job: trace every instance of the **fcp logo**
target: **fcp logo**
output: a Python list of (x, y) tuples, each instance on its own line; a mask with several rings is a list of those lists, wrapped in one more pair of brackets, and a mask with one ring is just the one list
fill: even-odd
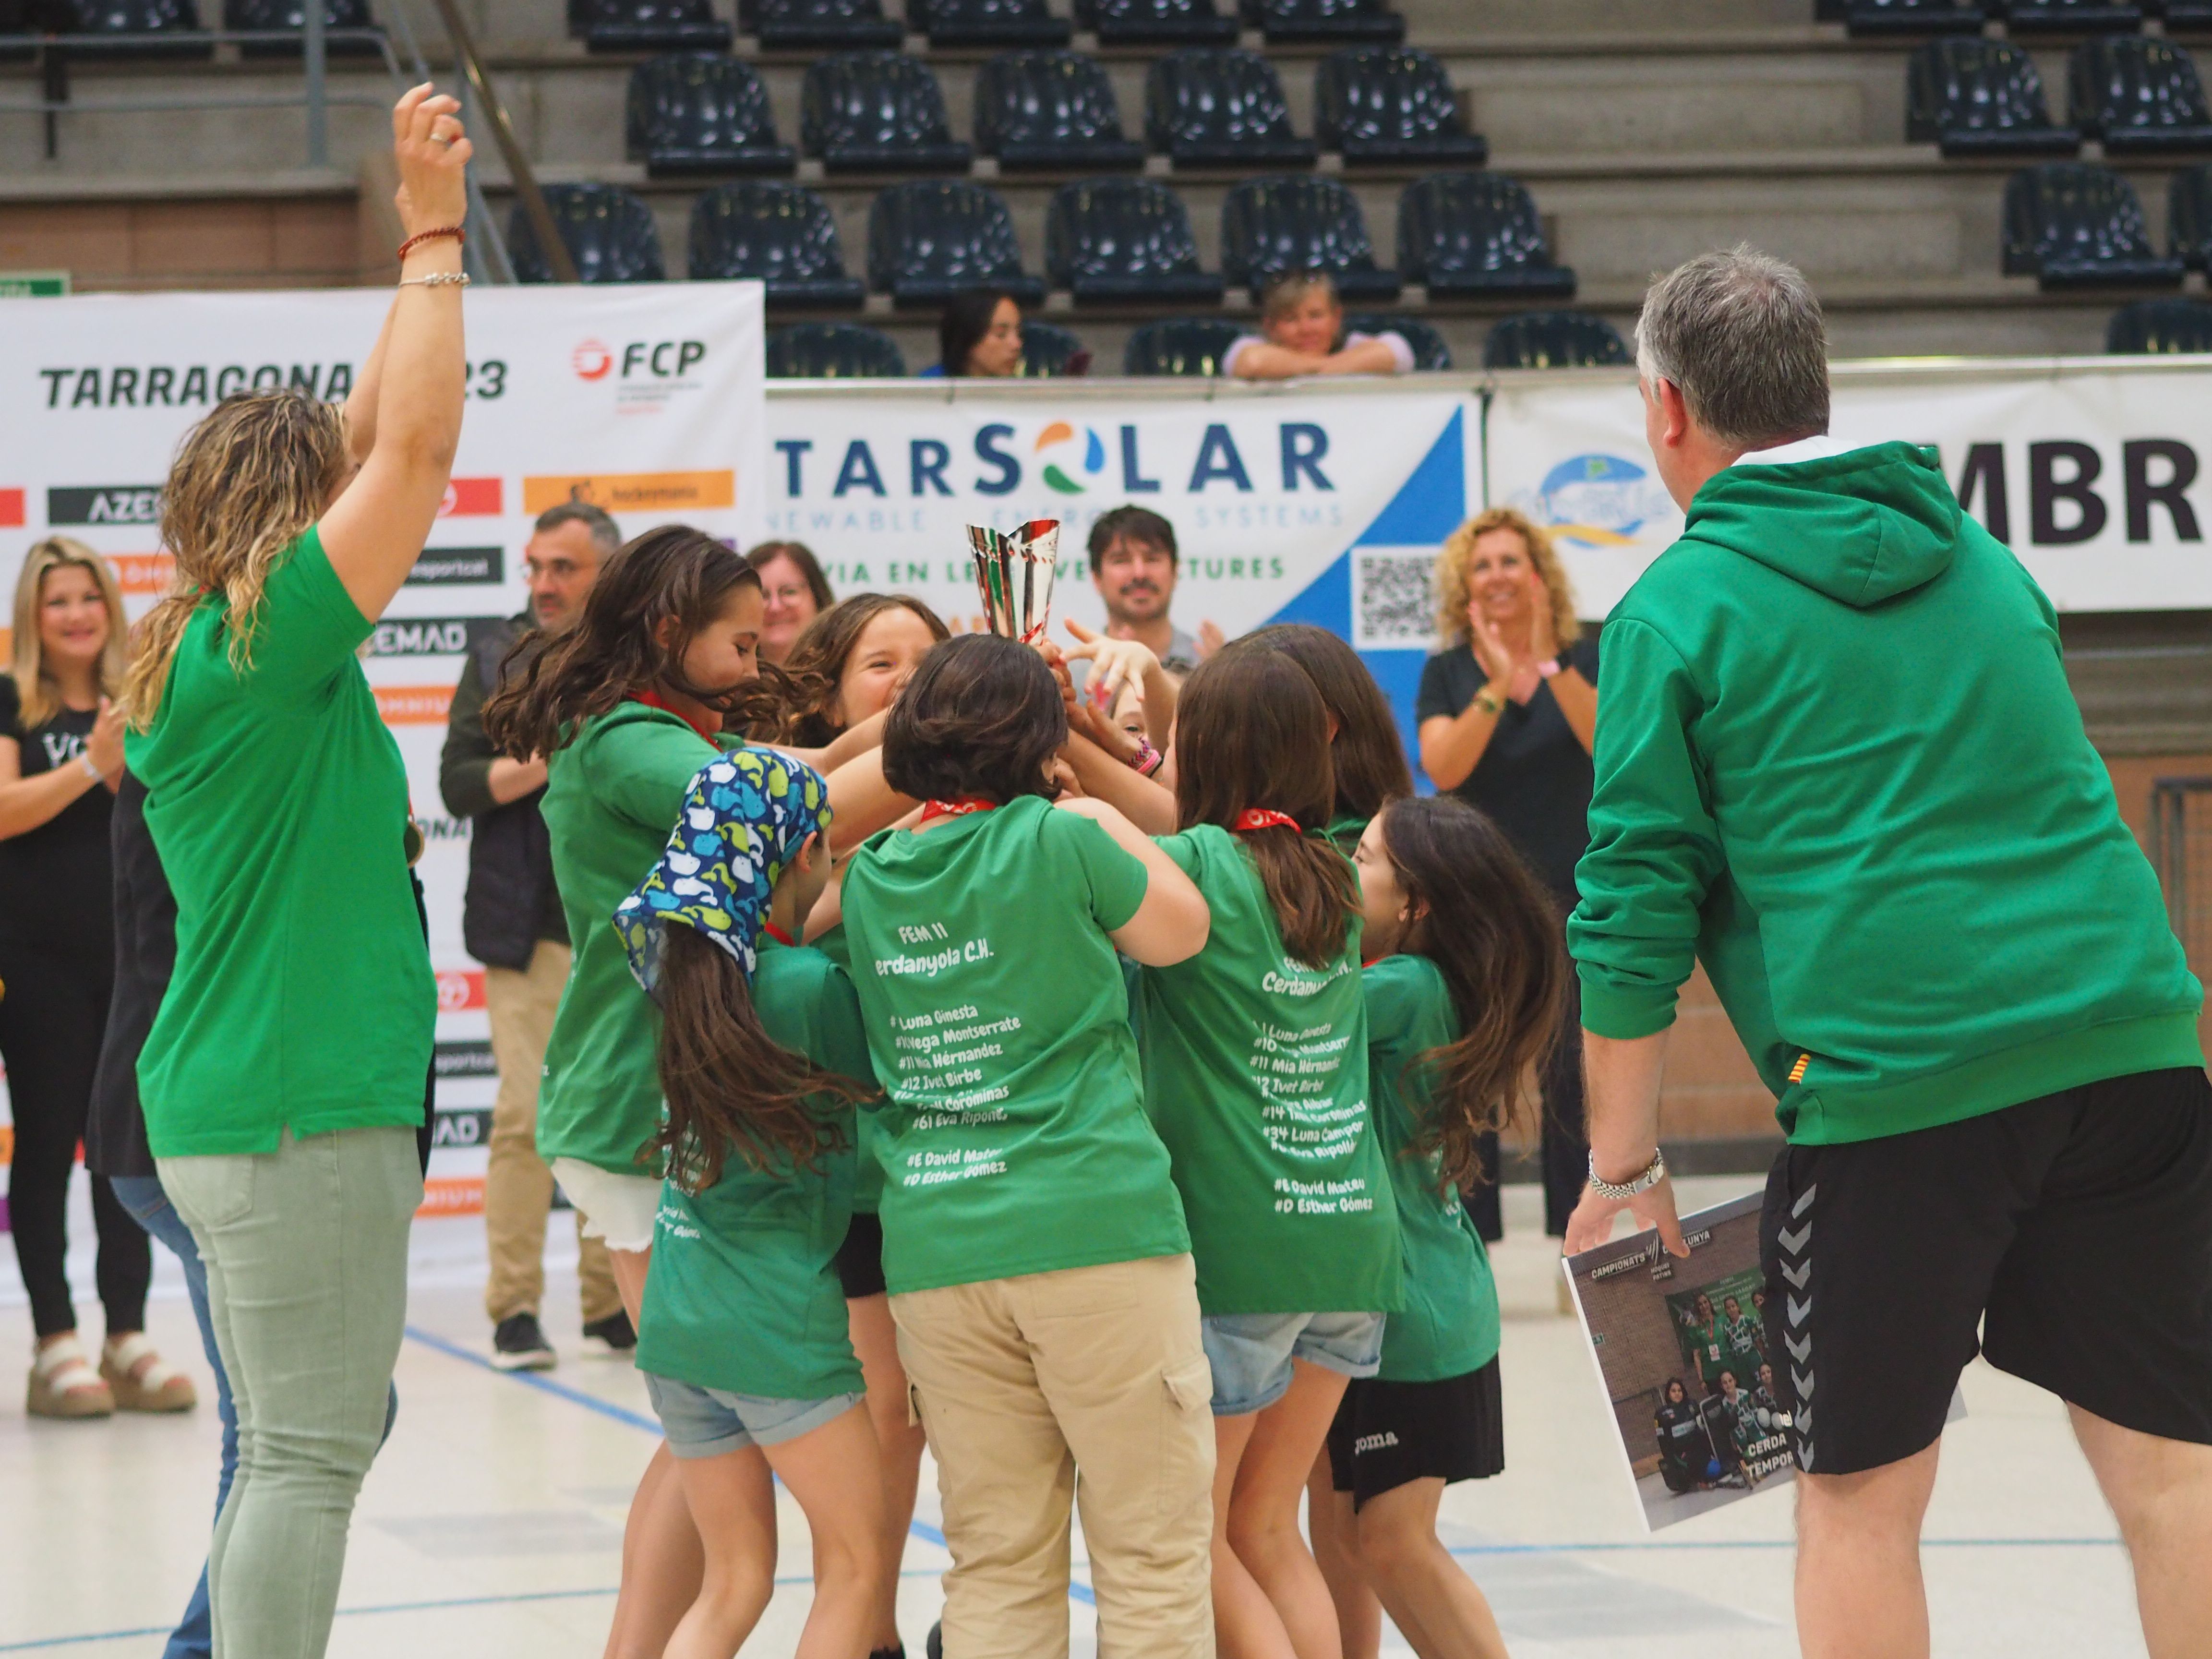
[(572, 368), (579, 377), (588, 381), (595, 381), (605, 378), (613, 368), (615, 357), (605, 343), (595, 339), (588, 339), (576, 345), (571, 355)]

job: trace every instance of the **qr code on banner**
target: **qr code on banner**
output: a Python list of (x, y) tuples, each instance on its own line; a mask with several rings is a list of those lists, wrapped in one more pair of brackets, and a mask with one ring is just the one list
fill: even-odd
[(1359, 650), (1427, 647), (1435, 634), (1436, 604), (1433, 582), (1435, 549), (1361, 548), (1353, 554), (1353, 645)]

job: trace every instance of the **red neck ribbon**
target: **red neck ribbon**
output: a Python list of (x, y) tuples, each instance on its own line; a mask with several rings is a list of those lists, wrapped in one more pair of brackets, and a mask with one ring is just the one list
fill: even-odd
[(963, 796), (951, 800), (931, 799), (926, 803), (920, 825), (926, 825), (943, 818), (963, 817), (970, 814), (994, 810), (998, 804), (980, 797)]
[(1294, 817), (1285, 813), (1267, 809), (1249, 808), (1240, 812), (1231, 827), (1236, 833), (1248, 833), (1273, 828), (1284, 827), (1297, 831), (1299, 826)]
[(797, 942), (780, 927), (771, 921), (764, 921), (763, 925), (763, 931), (781, 944), (787, 946), (796, 945)]
[(676, 714), (709, 743), (714, 743), (720, 731), (720, 716), (710, 710), (706, 719), (713, 724), (704, 723), (675, 709), (653, 690), (647, 688), (631, 694), (631, 699), (649, 707)]

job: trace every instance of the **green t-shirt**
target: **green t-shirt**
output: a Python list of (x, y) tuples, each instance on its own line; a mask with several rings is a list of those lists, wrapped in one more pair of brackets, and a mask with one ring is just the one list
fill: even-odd
[[(695, 1196), (664, 1182), (638, 1340), (637, 1364), (643, 1370), (703, 1387), (776, 1399), (820, 1400), (862, 1390), (862, 1376), (849, 1340), (848, 1311), (833, 1261), (849, 1225), (855, 1170), (853, 1107), (842, 1103), (832, 1113), (847, 1139), (843, 1150), (826, 1155), (813, 1171), (799, 1171), (786, 1159), (769, 1170), (757, 1170), (732, 1151), (716, 1184)], [(817, 949), (785, 945), (763, 935), (751, 993), (763, 1027), (772, 1039), (823, 1068), (867, 1083), (872, 1079), (858, 1002), (845, 974)]]
[(1333, 818), (1325, 827), (1322, 832), (1348, 859), (1352, 856), (1370, 820), (1366, 817), (1347, 814)]
[(268, 578), (248, 669), (234, 669), (219, 597), (205, 598), (186, 624), (151, 729), (126, 737), (127, 763), (148, 787), (147, 821), (177, 902), (175, 973), (139, 1058), (138, 1074), (150, 1148), (157, 1158), (273, 1152), (286, 1127), (297, 1137), (352, 1127), (419, 1126), (423, 1115), (437, 999), (404, 850), (410, 800), (404, 766), (355, 653), (374, 629), (343, 588), (312, 527), (283, 556)]
[(1146, 869), (1094, 821), (1026, 796), (998, 809), (872, 837), (851, 860), (842, 884), (844, 924), (877, 1076), (888, 1094), (875, 1126), (888, 1288), (894, 1293), (1182, 1253), (1190, 1247), (1166, 1152), (1145, 1119), (1138, 1055), (1115, 949), (1107, 934), (1134, 916), (1147, 889)]
[(1237, 838), (1217, 826), (1202, 825), (1160, 840), (1161, 848), (1191, 877), (1212, 910), (1211, 933), (1201, 953), (1174, 966), (1142, 969), (1140, 1021), (1146, 1110), (1170, 1152), (1190, 1225), (1201, 1311), (1215, 1314), (1395, 1310), (1401, 1297), (1398, 1224), (1383, 1157), (1369, 1129), (1366, 1022), (1359, 973), (1359, 920), (1352, 917), (1339, 959), (1319, 971), (1287, 957), (1266, 890)]
[(659, 1010), (634, 979), (612, 914), (661, 858), (694, 777), (719, 751), (678, 715), (628, 700), (613, 710), (583, 721), (574, 740), (552, 754), (541, 810), (574, 956), (546, 1048), (536, 1143), (543, 1159), (567, 1157), (619, 1174), (659, 1176), (659, 1164), (638, 1158), (659, 1129), (663, 1103), (657, 1074)]
[[(878, 1212), (884, 1175), (875, 1152), (876, 1115), (874, 1110), (862, 1110), (858, 1115), (855, 1135), (858, 1155), (856, 1181), (852, 1206), (854, 1212), (872, 1215)], [(812, 947), (825, 955), (848, 977), (851, 970), (848, 938), (842, 921), (812, 942)], [(872, 1071), (857, 1074), (865, 1081), (873, 1082)]]
[(1439, 969), (1425, 957), (1401, 953), (1380, 959), (1362, 973), (1369, 1023), (1370, 1094), (1377, 1139), (1389, 1166), (1400, 1223), (1406, 1290), (1404, 1308), (1387, 1321), (1380, 1377), (1393, 1382), (1433, 1382), (1463, 1375), (1489, 1364), (1501, 1346), (1498, 1301), (1486, 1252), (1455, 1190), (1441, 1187), (1438, 1157), (1415, 1158), (1407, 1154), (1430, 1115), (1429, 1097), (1419, 1056), (1455, 1042), (1459, 1035), (1447, 985)]

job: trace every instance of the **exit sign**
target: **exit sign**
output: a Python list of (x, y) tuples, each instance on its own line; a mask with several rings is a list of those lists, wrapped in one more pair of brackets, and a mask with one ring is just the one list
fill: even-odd
[(68, 271), (0, 271), (0, 298), (61, 297), (70, 293), (70, 276)]

